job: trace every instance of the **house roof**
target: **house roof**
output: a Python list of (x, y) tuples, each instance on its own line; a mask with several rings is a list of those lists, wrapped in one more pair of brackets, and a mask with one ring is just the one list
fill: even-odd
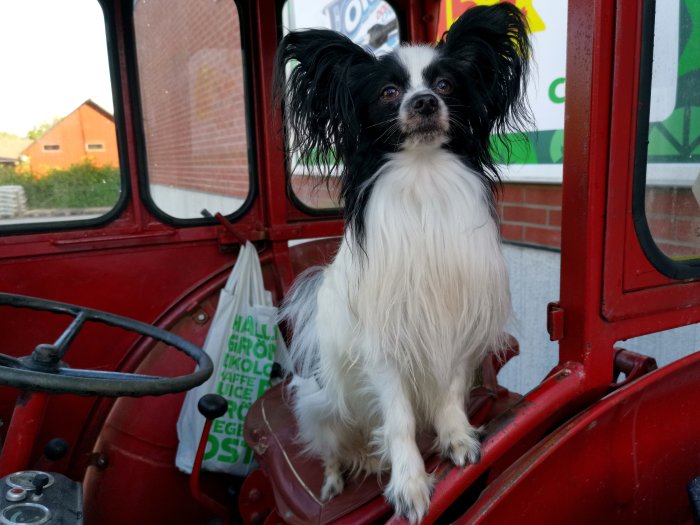
[(21, 154), (33, 141), (30, 139), (7, 135), (0, 133), (0, 161), (14, 161), (18, 160)]
[(40, 137), (35, 140), (36, 141), (29, 140), (21, 151), (22, 153), (27, 149), (35, 142), (41, 140), (41, 138), (47, 134), (53, 129), (60, 125), (67, 118), (84, 106), (88, 106), (102, 115), (106, 118), (114, 122), (114, 116), (106, 110), (96, 103), (90, 99), (88, 99), (67, 115), (59, 120)]
[[(79, 106), (87, 105), (91, 107), (95, 110), (100, 113), (107, 118), (113, 121), (114, 121), (114, 116), (106, 110), (96, 103), (90, 99), (89, 99)], [(78, 109), (77, 107), (76, 110)]]

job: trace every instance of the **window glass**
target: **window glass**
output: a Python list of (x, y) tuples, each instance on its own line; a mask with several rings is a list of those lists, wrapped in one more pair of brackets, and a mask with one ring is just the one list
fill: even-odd
[(239, 209), (248, 196), (250, 187), (249, 157), (246, 121), (245, 72), (237, 7), (233, 0), (135, 0), (133, 11), (150, 196), (157, 207), (170, 216), (181, 219), (201, 218), (203, 209), (228, 215)]
[[(313, 0), (287, 0), (282, 6), (282, 17), (284, 32), (307, 28), (325, 28), (334, 30), (344, 34), (357, 44), (376, 54), (388, 53), (400, 44), (399, 23), (396, 12), (387, 2), (380, 0), (334, 0), (330, 2), (320, 2)], [(333, 209), (339, 207), (338, 196), (339, 182), (336, 176), (326, 183), (322, 182), (323, 166), (311, 166), (301, 163), (298, 158), (292, 158), (288, 167), (292, 194), (306, 206), (315, 209)]]
[[(0, 85), (0, 227), (93, 219), (105, 214), (115, 206), (121, 194), (121, 181), (107, 50), (104, 16), (97, 0), (74, 0), (68, 3), (51, 0), (9, 0), (0, 2), (0, 20), (4, 21), (0, 35), (0, 69), (3, 73)], [(102, 144), (99, 150), (86, 149), (86, 142)]]
[(700, 260), (700, 3), (695, 0), (656, 0), (654, 23), (653, 49), (646, 157), (646, 186), (644, 194), (644, 205), (648, 227), (656, 247), (673, 263), (693, 263)]

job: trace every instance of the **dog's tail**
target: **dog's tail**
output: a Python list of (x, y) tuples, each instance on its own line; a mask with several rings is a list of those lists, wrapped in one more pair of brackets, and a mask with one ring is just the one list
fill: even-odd
[(286, 322), (293, 335), (289, 347), (294, 374), (306, 378), (314, 376), (318, 366), (319, 354), (319, 346), (317, 326), (317, 300), (318, 290), (323, 280), (323, 267), (317, 266), (308, 269), (299, 276), (285, 298), (280, 311), (279, 320)]

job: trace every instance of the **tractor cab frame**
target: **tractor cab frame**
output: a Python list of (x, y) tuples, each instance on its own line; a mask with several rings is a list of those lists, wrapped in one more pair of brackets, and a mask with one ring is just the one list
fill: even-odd
[[(0, 225), (0, 293), (1, 331), (0, 414), (3, 424), (0, 478), (28, 470), (30, 498), (63, 487), (64, 500), (76, 503), (60, 523), (140, 524), (271, 523), (373, 523), (396, 521), (376, 479), (363, 480), (328, 505), (318, 501), (320, 465), (302, 455), (294, 441), (294, 424), (279, 388), (271, 390), (250, 410), (245, 437), (256, 453), (261, 468), (244, 480), (196, 471), (193, 479), (175, 469), (176, 422), (185, 393), (133, 389), (128, 374), (140, 374), (146, 383), (193, 374), (192, 355), (206, 371), (212, 368), (193, 346), (202, 346), (216, 309), (217, 299), (242, 242), (252, 241), (258, 250), (266, 286), (278, 303), (301, 270), (332, 258), (343, 226), (337, 211), (312, 210), (292, 190), (279, 128), (281, 110), (270, 97), (274, 57), (283, 26), (281, 3), (274, 0), (236, 1), (246, 82), (243, 88), (250, 190), (235, 213), (212, 209), (202, 217), (175, 217), (159, 209), (148, 186), (149, 115), (139, 81), (150, 73), (138, 68), (136, 1), (100, 0), (107, 36), (121, 179), (119, 202), (104, 216), (82, 220)], [(686, 488), (700, 473), (700, 352), (696, 352), (656, 370), (653, 359), (624, 349), (623, 340), (700, 322), (700, 259), (669, 257), (654, 242), (643, 208), (656, 3), (652, 0), (569, 0), (561, 246), (561, 283), (559, 299), (548, 306), (546, 329), (559, 346), (558, 365), (530, 392), (512, 393), (498, 384), (499, 362), (484, 362), (481, 390), (473, 393), (470, 414), (486, 426), (482, 462), (462, 469), (428, 458), (437, 480), (426, 523), (691, 523), (700, 496)], [(404, 40), (435, 42), (442, 5), (436, 0), (396, 0), (392, 2)], [(27, 365), (40, 373), (81, 369), (90, 378), (125, 382), (111, 391), (64, 381), (57, 387), (38, 380), (17, 381), (17, 358), (31, 355), (51, 362)], [(39, 310), (45, 305), (15, 296), (38, 297), (62, 303), (54, 306), (60, 315)], [(208, 169), (204, 156), (189, 169), (193, 175)], [(168, 2), (156, 2), (162, 18), (168, 18)], [(210, 112), (206, 99), (198, 101), (193, 111)], [(14, 486), (2, 486), (5, 507)], [(137, 320), (130, 324), (98, 310)], [(208, 82), (205, 72), (196, 82)]]

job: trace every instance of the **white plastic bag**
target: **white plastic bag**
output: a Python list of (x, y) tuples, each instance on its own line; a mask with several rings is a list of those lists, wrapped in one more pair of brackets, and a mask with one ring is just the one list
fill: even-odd
[(237, 261), (219, 298), (219, 303), (204, 344), (204, 350), (215, 364), (214, 373), (208, 381), (187, 393), (177, 424), (179, 445), (176, 456), (176, 466), (187, 474), (191, 472), (205, 420), (196, 408), (199, 400), (204, 394), (217, 393), (226, 398), (229, 404), (229, 412), (214, 422), (209, 436), (202, 469), (244, 476), (254, 468), (252, 451), (246, 445), (243, 436), (243, 423), (249, 407), (269, 386), (271, 369), (276, 357), (285, 365), (286, 347), (276, 323), (277, 308), (273, 306), (270, 292), (264, 289), (260, 264), (255, 247), (249, 242), (241, 248)]

